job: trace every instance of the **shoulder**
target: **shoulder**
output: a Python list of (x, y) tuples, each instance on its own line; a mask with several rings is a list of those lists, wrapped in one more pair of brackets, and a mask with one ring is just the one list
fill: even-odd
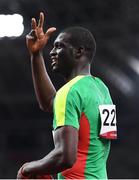
[(84, 76), (78, 76), (74, 78), (59, 89), (56, 94), (56, 97), (63, 96), (67, 96), (69, 94), (75, 93), (80, 91), (81, 88), (80, 88), (82, 84), (82, 80), (84, 79)]
[(106, 89), (107, 91), (108, 89), (108, 87), (104, 81), (98, 77), (95, 77), (95, 81), (98, 85), (99, 86), (102, 88)]

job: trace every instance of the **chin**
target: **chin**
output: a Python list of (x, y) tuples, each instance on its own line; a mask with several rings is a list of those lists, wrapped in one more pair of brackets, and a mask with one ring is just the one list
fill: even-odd
[(53, 67), (52, 72), (57, 74), (63, 77), (67, 76), (64, 74), (66, 73), (64, 73), (58, 68), (54, 68)]
[(54, 66), (51, 66), (52, 71), (54, 71), (54, 72), (58, 70), (56, 69), (59, 69), (57, 65), (52, 65)]
[(52, 67), (52, 72), (59, 72), (59, 71), (57, 67)]

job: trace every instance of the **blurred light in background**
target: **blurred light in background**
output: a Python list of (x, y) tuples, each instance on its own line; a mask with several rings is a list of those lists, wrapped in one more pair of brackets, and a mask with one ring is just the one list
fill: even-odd
[(129, 76), (127, 76), (124, 72), (117, 68), (116, 67), (112, 69), (110, 69), (110, 66), (106, 73), (109, 79), (111, 79), (111, 80), (116, 87), (116, 88), (120, 90), (122, 94), (128, 96), (126, 97), (130, 97), (134, 95), (134, 84), (132, 80), (131, 80)]
[(118, 68), (116, 67), (112, 67), (108, 65), (104, 64), (102, 64), (103, 68), (103, 70), (105, 73), (106, 78), (110, 80), (108, 81), (111, 81), (116, 88), (117, 89), (123, 94), (121, 95), (127, 96), (125, 97), (130, 97), (134, 95), (135, 91), (135, 89), (134, 84), (130, 77), (125, 74), (125, 73)]
[(130, 69), (131, 67), (137, 74), (138, 76), (139, 74), (139, 60), (132, 56), (129, 58), (128, 64), (130, 65)]
[(22, 15), (18, 14), (8, 15), (1, 14), (0, 17), (0, 26), (1, 24), (0, 31), (0, 37), (17, 37), (21, 36), (24, 30), (23, 19)]

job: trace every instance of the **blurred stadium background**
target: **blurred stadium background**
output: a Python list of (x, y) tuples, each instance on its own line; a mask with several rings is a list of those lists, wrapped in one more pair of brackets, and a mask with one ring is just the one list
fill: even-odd
[[(20, 37), (14, 37), (10, 38), (6, 37), (0, 38), (0, 125), (0, 178), (16, 178), (17, 171), (21, 165), (25, 162), (41, 158), (53, 148), (53, 144), (51, 132), (52, 128), (52, 115), (45, 113), (40, 110), (35, 97), (31, 75), (29, 55), (25, 43), (25, 36), (30, 30), (30, 21), (32, 17), (38, 17), (40, 11), (44, 12), (46, 16), (45, 23), (45, 28), (52, 26), (57, 27), (58, 32), (67, 26), (80, 25), (90, 29), (96, 38), (97, 46), (97, 51), (92, 68), (93, 74), (100, 77), (106, 82), (110, 89), (114, 102), (117, 106), (118, 134), (119, 137), (117, 141), (112, 142), (111, 154), (108, 163), (108, 170), (109, 178), (118, 178), (122, 179), (139, 178), (138, 168), (139, 166), (139, 155), (138, 157), (139, 147), (138, 139), (139, 131), (139, 44), (139, 0), (90, 0), (86, 1), (80, 0), (59, 1), (53, 0), (0, 0), (0, 14), (12, 14), (17, 13), (23, 16), (24, 31)], [(58, 90), (64, 82), (59, 76), (51, 73), (48, 51), (52, 48), (52, 43), (57, 33), (49, 42), (47, 49), (45, 47), (44, 55), (47, 60), (46, 65), (53, 82)]]

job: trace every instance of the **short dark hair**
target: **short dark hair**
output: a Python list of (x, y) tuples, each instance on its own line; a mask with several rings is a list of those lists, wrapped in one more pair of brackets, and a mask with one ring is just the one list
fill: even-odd
[(95, 54), (96, 50), (96, 44), (95, 39), (93, 35), (88, 29), (78, 26), (72, 26), (74, 27), (69, 27), (63, 30), (62, 33), (67, 33), (71, 35), (71, 39), (70, 37), (69, 40), (72, 46), (76, 48), (81, 47), (79, 46), (83, 46), (85, 48), (86, 54), (90, 62), (91, 62)]

